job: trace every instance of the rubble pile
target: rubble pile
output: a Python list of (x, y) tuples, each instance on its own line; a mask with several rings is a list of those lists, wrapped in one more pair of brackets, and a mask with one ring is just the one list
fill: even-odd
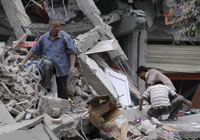
[[(47, 93), (40, 84), (41, 76), (38, 68), (40, 63), (36, 61), (34, 63), (30, 61), (26, 64), (30, 64), (26, 68), (22, 69), (18, 68), (18, 63), (21, 62), (28, 50), (20, 48), (18, 51), (9, 50), (9, 46), (5, 46), (5, 44), (1, 44), (1, 49), (3, 49), (4, 54), (1, 56), (4, 60), (0, 66), (0, 74), (1, 78), (0, 83), (0, 96), (1, 100), (5, 105), (7, 109), (14, 118), (16, 122), (26, 119), (32, 119), (44, 113), (48, 113), (51, 117), (55, 118), (59, 118), (59, 116), (63, 113), (71, 112), (78, 113), (86, 111), (85, 105), (87, 101), (92, 95), (81, 75), (77, 72), (76, 76), (70, 76), (68, 82), (70, 94), (72, 97), (76, 97), (72, 100), (68, 101), (56, 98), (55, 93)], [(67, 109), (69, 111), (63, 111)]]
[(136, 115), (134, 121), (130, 122), (129, 121), (128, 134), (128, 139), (131, 140), (157, 140), (155, 139), (162, 140), (181, 140), (181, 138), (178, 133), (172, 132), (172, 128), (169, 127), (163, 124), (155, 118), (153, 117), (149, 120), (142, 120), (142, 118), (137, 118), (137, 116)]

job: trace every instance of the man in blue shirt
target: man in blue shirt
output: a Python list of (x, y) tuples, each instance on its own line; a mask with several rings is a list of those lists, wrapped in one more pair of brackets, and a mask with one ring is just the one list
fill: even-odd
[(73, 41), (70, 36), (66, 32), (62, 31), (60, 31), (60, 21), (54, 19), (49, 21), (49, 32), (46, 33), (41, 36), (37, 42), (28, 53), (24, 59), (19, 65), (23, 65), (34, 55), (42, 56), (41, 68), (42, 82), (42, 86), (48, 91), (52, 90), (51, 89), (51, 78), (53, 74), (56, 74), (56, 79), (58, 95), (59, 98), (67, 99), (68, 97), (67, 83), (67, 78), (70, 73), (73, 74), (75, 73), (75, 67), (76, 51), (73, 44)]

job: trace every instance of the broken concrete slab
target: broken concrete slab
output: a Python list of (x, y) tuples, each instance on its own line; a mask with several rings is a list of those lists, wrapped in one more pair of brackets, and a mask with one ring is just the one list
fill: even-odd
[(118, 97), (118, 96), (115, 89), (114, 88), (111, 82), (108, 78), (104, 71), (98, 66), (96, 62), (87, 56), (88, 55), (81, 54), (79, 57), (81, 67), (83, 68), (80, 70), (84, 75), (87, 81), (96, 91), (99, 95), (111, 95), (116, 98)]
[(39, 114), (48, 113), (46, 114), (50, 113), (51, 115), (52, 111), (51, 113), (52, 108), (57, 108), (61, 110), (61, 114), (62, 114), (71, 110), (71, 107), (69, 101), (64, 99), (54, 97), (46, 96), (41, 96), (39, 101), (38, 108), (38, 112)]
[(9, 20), (10, 24), (14, 31), (16, 37), (19, 38), (24, 34), (24, 33), (21, 27), (23, 26), (27, 26), (31, 24), (31, 21), (29, 17), (26, 13), (23, 5), (21, 0), (19, 1), (12, 1), (2, 0), (1, 3)]
[[(25, 139), (34, 140), (38, 139), (49, 140), (58, 140), (58, 139), (50, 130), (46, 125), (42, 123), (42, 119), (41, 118), (33, 120), (29, 121), (28, 121), (25, 123), (17, 123), (14, 125), (8, 125), (4, 127), (0, 127), (0, 139), (13, 140), (13, 139), (18, 140)], [(8, 127), (10, 127), (10, 130), (8, 130)]]
[[(103, 26), (101, 27), (105, 26), (106, 28), (105, 37), (104, 35), (101, 40), (103, 39), (103, 40), (110, 39), (115, 39), (115, 38), (111, 30), (111, 27), (105, 24), (100, 16), (101, 13), (100, 12), (96, 6), (94, 2), (95, 1), (89, 0), (84, 1), (84, 2), (80, 0), (76, 0), (78, 6), (82, 11), (82, 12), (86, 14), (86, 15), (90, 20), (93, 24), (95, 26)], [(111, 58), (112, 59), (118, 57), (118, 56), (121, 57), (122, 60), (127, 60), (127, 58), (122, 49), (121, 48), (120, 46), (117, 50), (118, 51), (110, 52), (109, 54)], [(103, 38), (104, 37), (104, 39)]]
[(21, 113), (19, 114), (15, 117), (15, 121), (18, 122), (22, 120), (23, 119), (24, 119), (26, 112), (25, 111), (21, 111), (23, 112), (19, 112)]
[(43, 118), (42, 117), (38, 117), (38, 118), (30, 120), (26, 120), (18, 123), (14, 122), (16, 123), (12, 123), (2, 126), (0, 126), (0, 135), (2, 135), (2, 134), (11, 132), (17, 130), (26, 126), (29, 126), (35, 123), (35, 122), (39, 122), (37, 121), (41, 122), (41, 118), (43, 121)]
[(104, 52), (113, 51), (117, 49), (118, 46), (119, 48), (117, 41), (118, 40), (111, 39), (113, 40), (108, 40), (100, 41), (96, 44), (94, 45), (92, 49), (88, 50), (85, 54), (88, 54), (86, 55), (91, 54)]
[[(59, 119), (57, 119), (57, 122), (59, 121), (60, 123), (53, 123), (52, 121), (56, 122), (54, 121), (56, 120), (52, 118), (47, 114), (45, 113), (41, 116), (44, 116), (45, 119), (44, 120), (45, 124), (51, 129), (58, 138), (61, 138), (65, 136), (65, 130), (67, 130), (72, 127), (75, 121), (76, 120), (81, 117), (79, 116), (81, 115), (75, 114), (73, 116), (65, 114), (61, 115)], [(61, 122), (60, 121), (61, 119)]]
[(144, 107), (143, 105), (143, 110), (140, 111), (138, 108), (138, 106), (132, 107), (134, 108), (125, 109), (121, 109), (122, 113), (123, 111), (123, 116), (129, 121), (134, 121), (135, 116), (140, 117), (142, 117), (143, 120), (149, 119), (148, 118), (147, 112), (148, 110), (151, 106), (149, 105), (145, 105)]
[(200, 138), (200, 122), (199, 117), (200, 119), (200, 114), (195, 114), (191, 115), (185, 116), (180, 117), (179, 116), (177, 121), (160, 121), (164, 124), (168, 126), (173, 128), (173, 132), (181, 133), (180, 134), (180, 135), (186, 138), (191, 139)]
[(79, 41), (76, 40), (75, 42), (75, 46), (81, 51), (79, 52), (83, 52), (84, 53), (85, 52), (94, 46), (94, 44), (96, 44), (101, 37), (99, 33), (99, 31), (102, 27), (103, 29), (103, 26), (96, 26), (95, 28), (84, 34), (79, 34), (81, 35), (77, 36), (77, 38)]
[(15, 121), (11, 115), (7, 110), (3, 103), (0, 101), (0, 111), (1, 109), (0, 118), (0, 126), (10, 124), (14, 124), (15, 122)]
[(76, 2), (78, 6), (82, 11), (90, 20), (94, 26), (100, 25), (104, 25), (105, 24), (100, 16), (101, 14), (101, 13), (97, 7), (96, 6), (93, 0), (86, 0), (84, 1), (80, 0), (76, 0)]

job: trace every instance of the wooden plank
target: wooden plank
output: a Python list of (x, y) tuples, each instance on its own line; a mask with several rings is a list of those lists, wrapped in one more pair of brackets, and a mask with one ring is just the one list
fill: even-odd
[(18, 42), (13, 45), (12, 48), (13, 50), (18, 46), (21, 41), (25, 39), (28, 35), (28, 32), (26, 32), (18, 41)]

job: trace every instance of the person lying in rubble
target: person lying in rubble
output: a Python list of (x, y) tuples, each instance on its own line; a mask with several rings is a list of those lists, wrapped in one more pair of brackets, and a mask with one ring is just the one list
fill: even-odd
[[(146, 82), (146, 89), (150, 86), (155, 84), (158, 81), (162, 81), (164, 85), (167, 85), (168, 86), (176, 92), (176, 90), (171, 80), (165, 75), (159, 71), (155, 69), (148, 69), (147, 67), (141, 66), (139, 68), (138, 66), (137, 72), (136, 72), (139, 77)], [(176, 96), (171, 96), (171, 94), (169, 94), (170, 103), (173, 99), (174, 102), (182, 102), (182, 101), (190, 108), (192, 105), (192, 103), (188, 100), (183, 97), (184, 96), (179, 95), (178, 97)], [(175, 97), (175, 101), (174, 99)]]
[(31, 49), (23, 60), (19, 65), (19, 67), (23, 67), (28, 60), (32, 58), (33, 54), (34, 55), (42, 56), (42, 60), (40, 69), (41, 73), (42, 80), (41, 83), (44, 88), (49, 92), (50, 92), (51, 88), (51, 78), (54, 74), (56, 75), (56, 79), (58, 96), (59, 98), (68, 99), (68, 97), (67, 80), (69, 74), (75, 74), (75, 68), (76, 52), (75, 47), (74, 47), (72, 38), (66, 32), (62, 31), (60, 31), (60, 21), (56, 19), (53, 19), (49, 21), (49, 31), (41, 36), (37, 42)]
[(147, 111), (148, 116), (150, 117), (154, 117), (160, 120), (163, 118), (160, 116), (164, 115), (169, 114), (168, 120), (176, 120), (177, 118), (175, 115), (177, 114), (179, 109), (181, 108), (183, 101), (184, 100), (175, 100), (176, 98), (170, 103), (169, 96), (170, 93), (172, 97), (173, 96), (179, 96), (182, 98), (184, 97), (179, 95), (170, 87), (165, 85), (164, 85), (162, 81), (157, 81), (155, 84), (147, 88), (140, 99), (139, 104), (139, 110), (142, 110), (143, 100), (150, 100), (151, 104), (151, 108)]

